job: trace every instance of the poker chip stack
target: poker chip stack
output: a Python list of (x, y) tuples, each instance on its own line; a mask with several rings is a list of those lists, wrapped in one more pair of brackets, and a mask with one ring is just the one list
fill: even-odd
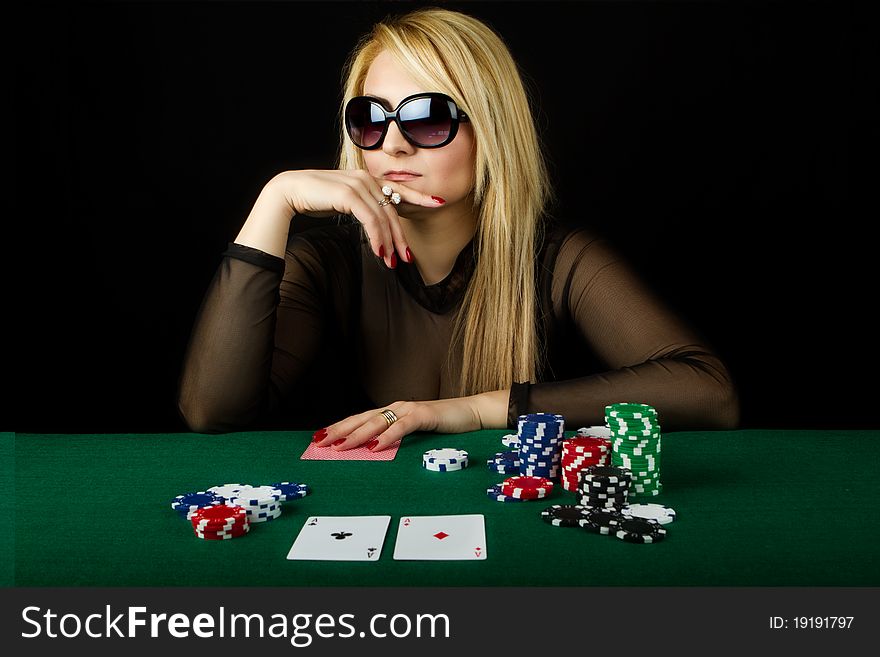
[(243, 507), (222, 504), (206, 506), (191, 512), (190, 519), (196, 536), (205, 540), (226, 540), (242, 536), (248, 533), (250, 529), (250, 523), (247, 512)]
[(564, 419), (562, 415), (545, 413), (519, 415), (517, 436), (520, 440), (519, 453), (520, 466), (519, 471), (521, 476), (538, 477), (553, 480), (558, 478), (560, 474), (561, 446), (564, 436)]
[(620, 511), (626, 505), (632, 476), (629, 470), (620, 467), (595, 465), (585, 468), (580, 472), (579, 487), (579, 505), (594, 509)]
[(468, 452), (453, 448), (442, 448), (438, 449), (434, 449), (424, 452), (422, 466), (426, 470), (438, 472), (446, 472), (463, 470), (468, 467), (469, 459)]
[(228, 504), (244, 508), (251, 524), (271, 521), (279, 517), (282, 513), (281, 499), (283, 495), (282, 491), (270, 486), (254, 486), (244, 485), (227, 500)]
[(252, 524), (273, 520), (281, 515), (281, 503), (305, 497), (310, 492), (307, 484), (284, 481), (267, 486), (253, 486), (246, 484), (226, 484), (209, 488), (205, 491), (186, 493), (176, 496), (171, 504), (172, 508), (191, 522), (197, 536), (204, 539), (215, 540), (234, 538), (248, 533)]
[(588, 467), (596, 465), (609, 465), (611, 454), (611, 440), (594, 436), (577, 436), (573, 438), (563, 440), (561, 455), (561, 482), (564, 489), (570, 492), (577, 492), (580, 481), (579, 476), (581, 471)]
[(668, 524), (674, 517), (674, 510), (671, 517), (667, 514), (654, 514), (662, 516), (661, 520), (629, 514), (625, 509), (621, 511), (614, 508), (593, 508), (581, 505), (553, 505), (542, 510), (542, 519), (553, 526), (562, 527), (579, 527), (589, 532), (603, 535), (614, 536), (621, 540), (632, 543), (646, 544), (657, 543), (665, 538), (667, 531), (661, 524)]
[(612, 450), (611, 461), (612, 465), (626, 468), (632, 472), (630, 495), (650, 497), (658, 495), (662, 490), (660, 475), (661, 432), (656, 410), (647, 404), (633, 403), (617, 403), (606, 406), (606, 422), (611, 432)]

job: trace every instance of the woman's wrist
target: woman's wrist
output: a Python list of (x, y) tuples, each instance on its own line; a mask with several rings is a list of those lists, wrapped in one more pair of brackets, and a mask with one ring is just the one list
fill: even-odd
[(236, 243), (258, 249), (267, 253), (283, 258), (289, 234), (290, 223), (295, 211), (291, 208), (289, 200), (279, 185), (270, 181), (263, 188), (249, 215), (235, 240)]
[(507, 428), (507, 421), (509, 394), (509, 390), (490, 391), (471, 396), (469, 400), (476, 416), (479, 418), (481, 429), (502, 429)]

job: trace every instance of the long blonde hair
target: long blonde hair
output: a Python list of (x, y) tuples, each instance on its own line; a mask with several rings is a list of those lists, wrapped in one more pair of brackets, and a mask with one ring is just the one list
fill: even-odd
[(381, 50), (387, 50), (424, 89), (446, 93), (469, 115), (476, 143), (474, 210), (478, 220), (474, 242), (476, 265), (452, 330), (452, 345), (463, 339), (459, 396), (509, 388), (513, 382), (536, 381), (543, 358), (537, 323), (541, 321), (535, 267), (536, 248), (544, 236), (544, 206), (552, 196), (547, 166), (534, 122), (528, 94), (518, 68), (502, 38), (486, 24), (463, 13), (431, 7), (384, 19), (360, 39), (343, 68), (344, 95), (339, 111), (340, 130), (339, 169), (366, 168), (360, 150), (347, 140), (342, 120), (345, 104), (354, 96), (361, 95), (369, 66)]

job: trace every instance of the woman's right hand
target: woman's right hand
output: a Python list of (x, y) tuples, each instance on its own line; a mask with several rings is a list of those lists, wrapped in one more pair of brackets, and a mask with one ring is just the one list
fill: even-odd
[(328, 217), (338, 214), (351, 214), (365, 227), (373, 253), (385, 261), (387, 267), (395, 268), (398, 258), (412, 263), (407, 241), (402, 229), (396, 207), (392, 202), (380, 207), (379, 202), (383, 197), (382, 186), (389, 185), (401, 198), (401, 203), (433, 208), (441, 207), (442, 203), (434, 200), (431, 196), (412, 189), (400, 182), (385, 181), (374, 177), (364, 170), (306, 170), (285, 171), (275, 176), (267, 185), (276, 188), (284, 197), (293, 213), (317, 217)]

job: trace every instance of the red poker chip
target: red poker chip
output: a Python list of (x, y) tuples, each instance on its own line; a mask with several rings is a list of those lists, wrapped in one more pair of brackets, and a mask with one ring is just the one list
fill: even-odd
[(563, 444), (565, 446), (578, 447), (609, 446), (610, 440), (601, 437), (593, 436), (576, 436), (571, 438), (566, 439)]
[(210, 537), (225, 537), (223, 536), (237, 537), (241, 536), (249, 532), (249, 528), (248, 530), (243, 529), (236, 531), (223, 532), (205, 531), (196, 531), (195, 534), (201, 538)]
[(597, 446), (584, 447), (572, 446), (573, 447), (563, 446), (562, 450), (564, 454), (580, 455), (591, 454), (602, 454), (611, 451), (611, 447)]
[(543, 477), (525, 476), (514, 476), (503, 481), (501, 485), (501, 492), (505, 495), (521, 499), (536, 499), (545, 497), (551, 492), (554, 484), (551, 480)]
[(224, 534), (225, 533), (217, 534), (212, 534), (210, 533), (206, 534), (195, 532), (197, 537), (203, 540), (227, 540), (243, 536), (249, 532), (244, 532)]
[(193, 529), (199, 531), (224, 531), (239, 530), (249, 525), (249, 521), (244, 522), (224, 523), (193, 523)]
[(242, 535), (250, 531), (250, 524), (246, 525), (229, 528), (218, 529), (214, 528), (206, 528), (198, 527), (193, 529), (195, 533), (200, 536), (204, 536), (208, 535), (213, 536), (221, 536), (225, 535), (238, 536)]
[(190, 519), (195, 524), (200, 521), (217, 522), (222, 523), (228, 520), (239, 520), (246, 517), (247, 513), (245, 509), (241, 507), (221, 504), (201, 508), (195, 511)]
[(246, 510), (244, 513), (237, 513), (233, 515), (229, 515), (217, 517), (207, 517), (195, 516), (190, 519), (190, 521), (193, 525), (202, 524), (226, 524), (247, 522), (248, 518)]

